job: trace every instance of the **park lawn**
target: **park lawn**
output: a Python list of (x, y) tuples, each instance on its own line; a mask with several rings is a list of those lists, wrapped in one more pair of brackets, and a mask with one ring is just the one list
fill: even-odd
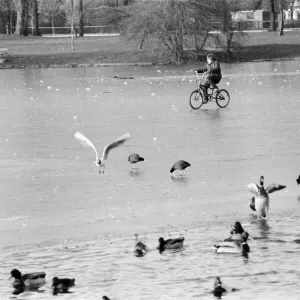
[[(5, 63), (2, 67), (11, 67), (39, 65), (40, 66), (80, 64), (85, 65), (112, 63), (144, 63), (148, 62), (157, 63), (169, 63), (170, 60), (168, 51), (159, 51), (155, 50), (156, 43), (152, 41), (146, 43), (144, 49), (140, 51), (137, 50), (137, 42), (126, 40), (120, 36), (109, 36), (83, 37), (75, 40), (75, 51), (71, 50), (70, 38), (28, 37), (0, 36), (0, 48), (8, 48), (9, 54)], [(250, 32), (245, 40), (242, 47), (233, 53), (232, 59), (235, 61), (250, 61), (260, 59), (285, 59), (300, 58), (300, 31), (286, 31), (283, 36), (278, 36), (277, 32)], [(228, 55), (222, 50), (218, 50), (221, 61), (228, 61)], [(207, 51), (203, 51), (203, 53), (198, 54), (198, 59), (203, 59)]]

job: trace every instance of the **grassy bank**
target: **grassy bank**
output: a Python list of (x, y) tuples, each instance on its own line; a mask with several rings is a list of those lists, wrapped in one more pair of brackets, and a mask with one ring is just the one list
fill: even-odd
[[(149, 43), (145, 45), (144, 50), (138, 51), (136, 42), (125, 40), (121, 36), (104, 37), (86, 37), (75, 39), (75, 51), (71, 50), (70, 38), (52, 38), (34, 37), (19, 38), (12, 36), (2, 36), (0, 39), (0, 48), (8, 48), (9, 53), (6, 57), (7, 61), (0, 67), (4, 68), (8, 67), (33, 66), (47, 66), (52, 65), (57, 66), (80, 65), (96, 65), (114, 63), (170, 63), (169, 53), (157, 50), (154, 43)], [(232, 57), (233, 61), (247, 61), (277, 59), (295, 59), (300, 58), (300, 31), (287, 31), (280, 37), (277, 33), (263, 32), (250, 32), (243, 46), (233, 53)], [(220, 61), (228, 61), (228, 57), (226, 53), (220, 50), (218, 54)], [(198, 54), (198, 59), (204, 59), (205, 52)]]

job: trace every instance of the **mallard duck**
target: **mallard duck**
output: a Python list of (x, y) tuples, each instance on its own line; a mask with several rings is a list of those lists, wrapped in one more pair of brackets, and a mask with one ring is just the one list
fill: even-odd
[(147, 246), (142, 241), (138, 241), (135, 245), (135, 249), (134, 252), (136, 256), (140, 257), (145, 256), (148, 250)]
[(158, 251), (159, 250), (161, 252), (167, 249), (178, 249), (182, 247), (183, 246), (184, 238), (185, 237), (183, 237), (172, 239), (164, 240), (161, 236), (158, 241), (159, 241)]
[(213, 246), (213, 249), (216, 250), (217, 253), (246, 253), (250, 252), (250, 248), (248, 244), (247, 245), (247, 240), (249, 236), (250, 235), (246, 232), (245, 231), (242, 235), (242, 240), (240, 241), (229, 241), (221, 242)]
[(237, 291), (238, 289), (227, 287), (228, 286), (224, 287), (223, 288), (222, 283), (220, 277), (216, 277), (215, 281), (214, 282), (214, 288), (213, 292), (214, 296), (219, 298), (220, 300), (222, 296), (225, 293)]
[(219, 298), (220, 299), (223, 294), (227, 292), (227, 290), (226, 289), (222, 287), (222, 283), (219, 277), (216, 277), (214, 284), (214, 288), (213, 292), (214, 296)]
[(38, 272), (30, 273), (22, 275), (20, 271), (14, 268), (11, 272), (11, 278), (15, 278), (15, 280), (13, 283), (13, 287), (17, 289), (25, 288), (27, 287), (31, 289), (37, 289), (41, 287), (45, 284), (45, 279), (46, 273), (44, 272)]
[(52, 283), (53, 295), (55, 295), (58, 293), (67, 293), (69, 289), (70, 288), (74, 286), (75, 286), (75, 281), (74, 277), (73, 279), (66, 278), (60, 279), (58, 277), (54, 277), (52, 280)]
[(286, 186), (278, 184), (270, 184), (265, 190), (264, 185), (264, 176), (260, 176), (260, 185), (253, 183), (248, 184), (247, 187), (255, 196), (251, 198), (250, 203), (250, 207), (253, 211), (257, 211), (257, 215), (258, 219), (265, 218), (267, 217), (267, 214), (269, 210), (269, 194), (274, 192), (280, 190), (284, 189)]
[(225, 241), (231, 241), (236, 240), (240, 241), (242, 238), (242, 234), (245, 232), (240, 222), (235, 222), (234, 227), (230, 233), (231, 235), (230, 237), (224, 240)]
[(179, 170), (180, 171), (180, 175), (182, 175), (182, 170), (185, 174), (185, 171), (184, 171), (186, 168), (191, 166), (190, 163), (187, 162), (183, 160), (178, 160), (177, 163), (176, 161), (170, 170), (171, 175), (175, 170)]

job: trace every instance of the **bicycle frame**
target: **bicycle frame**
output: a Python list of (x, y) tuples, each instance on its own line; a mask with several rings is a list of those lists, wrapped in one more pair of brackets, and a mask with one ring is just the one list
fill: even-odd
[(206, 78), (207, 74), (208, 73), (201, 73), (202, 75), (200, 78), (199, 73), (196, 73), (196, 87), (199, 91), (200, 88), (207, 97), (207, 99), (211, 101), (213, 97), (213, 93), (212, 92), (213, 88), (209, 86), (208, 89), (212, 90), (211, 91), (211, 93), (206, 92), (203, 83), (202, 85), (202, 80)]

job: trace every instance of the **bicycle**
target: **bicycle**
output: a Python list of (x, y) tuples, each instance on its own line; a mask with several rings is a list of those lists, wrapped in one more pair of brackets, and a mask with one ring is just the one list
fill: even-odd
[[(219, 107), (223, 108), (227, 107), (230, 101), (230, 96), (228, 91), (224, 89), (220, 89), (216, 94), (214, 97), (213, 92), (213, 88), (209, 86), (207, 90), (209, 91), (207, 93), (201, 81), (205, 78), (205, 74), (204, 72), (201, 79), (200, 77), (200, 82), (198, 85), (198, 73), (196, 73), (196, 82), (197, 90), (195, 90), (191, 93), (189, 101), (190, 105), (192, 109), (199, 109), (202, 105), (207, 103), (210, 101), (212, 102), (216, 102)], [(204, 101), (205, 97), (203, 96), (206, 96), (207, 101), (205, 103)]]

